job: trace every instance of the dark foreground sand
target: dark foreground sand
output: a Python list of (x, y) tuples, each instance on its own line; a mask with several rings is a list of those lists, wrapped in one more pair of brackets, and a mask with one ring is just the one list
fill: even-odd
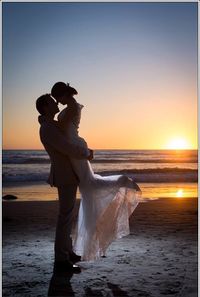
[(52, 275), (53, 257), (53, 248), (57, 209), (57, 202), (3, 202), (3, 296), (39, 296), (47, 296), (49, 290), (49, 296), (103, 296), (156, 297), (160, 296), (197, 297), (197, 199), (191, 199), (169, 198), (139, 204), (130, 220), (131, 234), (113, 243), (108, 250), (107, 257), (94, 262), (81, 262), (82, 273), (78, 275)]

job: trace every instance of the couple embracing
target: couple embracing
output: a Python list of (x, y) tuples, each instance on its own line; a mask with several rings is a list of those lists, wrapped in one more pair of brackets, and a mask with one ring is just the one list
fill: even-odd
[[(93, 150), (89, 149), (85, 140), (79, 136), (78, 131), (81, 118), (81, 113), (84, 106), (76, 101), (74, 97), (78, 92), (68, 84), (62, 82), (58, 82), (52, 87), (51, 94), (44, 94), (36, 100), (36, 107), (39, 113), (38, 120), (40, 124), (40, 138), (42, 143), (50, 158), (51, 166), (48, 182), (51, 186), (57, 187), (59, 200), (59, 212), (57, 221), (55, 241), (55, 254), (54, 271), (69, 271), (77, 273), (81, 272), (81, 268), (75, 262), (94, 260), (104, 255), (108, 247), (113, 240), (120, 238), (129, 234), (129, 218), (141, 199), (141, 192), (139, 186), (130, 178), (124, 175), (102, 176), (94, 173), (90, 163), (93, 158)], [(75, 207), (77, 187), (79, 187), (81, 195), (81, 199), (76, 227), (73, 236), (73, 244), (71, 236), (73, 219), (73, 212)], [(58, 103), (66, 106), (58, 115), (57, 120), (54, 120), (55, 115), (59, 112)]]

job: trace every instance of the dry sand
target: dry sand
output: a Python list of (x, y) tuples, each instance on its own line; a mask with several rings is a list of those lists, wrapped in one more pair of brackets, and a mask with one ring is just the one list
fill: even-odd
[(131, 233), (130, 235), (115, 242), (111, 245), (107, 253), (107, 257), (94, 262), (81, 262), (82, 273), (78, 275), (52, 275), (54, 236), (58, 201), (44, 202), (3, 202), (3, 296), (35, 296), (47, 296), (49, 290), (49, 296), (75, 296), (80, 297), (95, 296), (154, 297), (162, 296), (191, 297), (197, 297), (197, 199), (189, 199), (171, 198), (169, 199), (162, 199), (145, 203), (140, 203), (130, 219)]

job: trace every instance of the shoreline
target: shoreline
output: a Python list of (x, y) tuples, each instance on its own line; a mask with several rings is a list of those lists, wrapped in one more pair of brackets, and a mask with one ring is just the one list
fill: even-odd
[[(198, 183), (138, 183), (143, 193), (143, 197), (147, 199), (156, 199), (175, 198), (179, 197), (184, 199), (186, 198), (190, 198), (192, 199), (198, 196)], [(7, 186), (3, 185), (2, 192), (3, 196), (6, 195), (13, 195), (19, 197), (15, 202), (24, 201), (54, 201), (58, 199), (57, 188), (55, 187), (50, 187), (50, 185), (46, 183), (41, 182), (33, 183), (28, 182), (26, 183), (21, 182), (21, 183), (14, 184)], [(77, 199), (80, 199), (81, 197), (79, 190), (77, 192)]]

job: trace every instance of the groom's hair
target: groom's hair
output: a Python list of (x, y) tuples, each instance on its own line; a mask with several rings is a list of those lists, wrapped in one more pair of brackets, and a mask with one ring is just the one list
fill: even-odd
[(49, 95), (51, 94), (47, 94), (40, 96), (36, 101), (36, 108), (38, 112), (42, 115), (45, 115), (44, 107), (48, 105), (50, 101), (52, 101), (53, 100), (54, 102), (53, 98)]
[(56, 100), (65, 95), (74, 95), (78, 94), (77, 90), (74, 88), (70, 86), (68, 85), (70, 84), (66, 84), (63, 82), (58, 82), (56, 83), (55, 83), (51, 90), (51, 94)]

